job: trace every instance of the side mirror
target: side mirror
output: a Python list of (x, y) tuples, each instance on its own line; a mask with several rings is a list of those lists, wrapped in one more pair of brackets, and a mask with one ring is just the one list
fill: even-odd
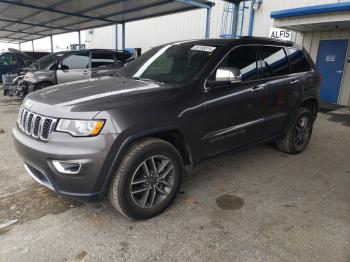
[(242, 76), (240, 69), (231, 67), (219, 67), (216, 72), (215, 81), (220, 82), (227, 82), (236, 83), (241, 82)]
[(227, 87), (234, 83), (238, 83), (242, 81), (241, 78), (241, 72), (238, 68), (228, 67), (219, 67), (216, 72), (215, 79), (207, 81), (207, 87), (208, 89), (212, 89), (220, 87)]
[(69, 67), (63, 64), (59, 64), (58, 69), (63, 70), (61, 71), (65, 71), (69, 70)]

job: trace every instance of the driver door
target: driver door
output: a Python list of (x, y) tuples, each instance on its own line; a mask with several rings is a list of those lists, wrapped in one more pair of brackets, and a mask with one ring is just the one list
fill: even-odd
[[(231, 52), (230, 51), (209, 77), (208, 81), (213, 82), (214, 80), (215, 85), (206, 89), (204, 110), (201, 119), (203, 158), (236, 149), (251, 144), (263, 139), (266, 135), (265, 124), (267, 93), (264, 81), (258, 79), (258, 55), (256, 46), (243, 46), (234, 48)], [(216, 82), (216, 72), (224, 68), (230, 68), (237, 72), (241, 72), (240, 80), (234, 83), (228, 82)]]
[(90, 79), (91, 78), (91, 74), (90, 57), (89, 52), (78, 52), (80, 53), (75, 53), (68, 56), (62, 59), (58, 68), (57, 73), (57, 82), (58, 84), (70, 82), (80, 80)]

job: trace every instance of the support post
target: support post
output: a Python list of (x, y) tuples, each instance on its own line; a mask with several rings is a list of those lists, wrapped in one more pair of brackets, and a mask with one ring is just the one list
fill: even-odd
[(81, 50), (81, 32), (79, 29), (78, 34), (78, 46), (79, 44), (78, 49), (79, 50)]
[(21, 50), (21, 43), (18, 43), (18, 48), (20, 52)]
[(126, 29), (125, 22), (123, 22), (122, 25), (122, 50), (125, 50), (126, 46)]
[(253, 34), (254, 19), (255, 15), (255, 11), (253, 7), (255, 2), (255, 0), (251, 0), (251, 4), (250, 9), (251, 7), (250, 14), (249, 27), (248, 36), (252, 36)]
[(209, 8), (207, 8), (206, 26), (206, 31), (205, 36), (206, 38), (210, 38), (210, 31), (211, 27), (210, 29), (211, 21), (211, 7)]
[(51, 49), (51, 53), (55, 52), (54, 51), (53, 38), (52, 34), (51, 36), (50, 34), (50, 39)]
[(32, 39), (31, 43), (32, 41), (32, 50), (34, 53), (34, 41)]
[(115, 24), (115, 47), (117, 51), (118, 49), (118, 24)]
[(234, 3), (234, 8), (233, 13), (234, 11), (232, 25), (232, 30), (231, 34), (233, 38), (237, 38), (237, 31), (239, 16), (239, 1), (238, 3)]

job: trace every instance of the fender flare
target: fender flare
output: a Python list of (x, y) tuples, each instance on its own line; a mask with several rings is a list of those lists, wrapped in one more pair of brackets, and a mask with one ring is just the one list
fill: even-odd
[[(141, 138), (150, 136), (169, 131), (176, 131), (180, 133), (186, 145), (189, 145), (188, 152), (192, 160), (193, 158), (193, 154), (191, 145), (190, 145), (188, 137), (185, 130), (180, 126), (176, 125), (174, 126), (169, 126), (149, 129), (145, 131), (132, 134), (122, 141), (120, 147), (118, 147), (118, 141), (117, 143), (118, 137), (115, 141), (110, 150), (109, 154), (113, 154), (114, 154), (113, 158), (111, 165), (108, 167), (108, 171), (99, 194), (101, 196), (106, 194), (108, 187), (115, 173), (116, 169), (121, 162), (123, 156), (128, 149), (131, 144)], [(117, 151), (115, 154), (113, 153), (117, 147)]]

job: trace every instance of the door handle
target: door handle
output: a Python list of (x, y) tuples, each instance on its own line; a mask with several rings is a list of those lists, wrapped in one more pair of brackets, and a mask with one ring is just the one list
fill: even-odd
[(86, 75), (90, 72), (88, 71), (83, 71), (83, 74)]
[(335, 71), (339, 74), (342, 74), (344, 72), (341, 70)]
[(93, 71), (91, 72), (95, 74), (99, 72), (97, 70), (93, 70)]
[(265, 85), (258, 85), (260, 86), (256, 86), (251, 88), (251, 92), (259, 92), (264, 90), (265, 89)]
[(289, 83), (292, 84), (292, 85), (300, 83), (300, 80), (294, 80)]

